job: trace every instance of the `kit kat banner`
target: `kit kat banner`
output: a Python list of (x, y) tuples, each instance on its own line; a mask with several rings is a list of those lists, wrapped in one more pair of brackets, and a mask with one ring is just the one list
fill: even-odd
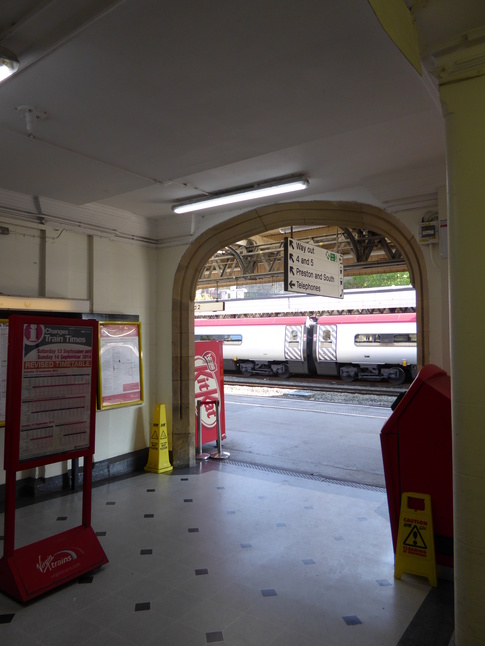
[[(196, 430), (197, 428), (197, 401), (201, 402), (200, 410), (201, 414), (202, 444), (217, 440), (217, 415), (215, 401), (219, 401), (219, 413), (221, 428), (221, 439), (226, 439), (224, 401), (224, 380), (222, 346), (222, 341), (200, 341), (195, 343), (195, 388), (196, 410)], [(198, 439), (196, 434), (196, 446), (198, 446)]]

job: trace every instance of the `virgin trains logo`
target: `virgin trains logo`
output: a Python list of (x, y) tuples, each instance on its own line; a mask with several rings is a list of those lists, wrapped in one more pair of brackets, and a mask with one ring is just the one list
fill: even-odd
[(71, 550), (63, 550), (51, 555), (47, 556), (43, 561), (40, 555), (36, 568), (43, 574), (53, 571), (65, 565), (74, 561), (78, 558), (75, 552)]
[(196, 401), (200, 400), (202, 405), (200, 409), (201, 421), (203, 425), (210, 428), (215, 426), (217, 422), (217, 415), (215, 401), (220, 401), (220, 395), (219, 384), (217, 378), (217, 359), (215, 353), (211, 351), (207, 351), (201, 356), (195, 356), (195, 393)]

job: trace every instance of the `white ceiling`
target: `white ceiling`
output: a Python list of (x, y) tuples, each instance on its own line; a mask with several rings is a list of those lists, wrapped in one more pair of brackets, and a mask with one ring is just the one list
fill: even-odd
[[(356, 200), (391, 209), (436, 203), (436, 191), (445, 184), (445, 149), (444, 126), (436, 88), (428, 73), (420, 77), (382, 28), (367, 0), (163, 0), (3, 0), (0, 9), (0, 44), (17, 52), (22, 69), (0, 87), (0, 207), (20, 193), (24, 205), (38, 195), (37, 210), (47, 214), (87, 205), (75, 213), (93, 226), (114, 226), (160, 239), (189, 234), (192, 217), (174, 215), (171, 206), (178, 200), (295, 174), (308, 176), (311, 187), (296, 199)], [(422, 14), (421, 47), (434, 36), (434, 24), (440, 38), (448, 37), (449, 24), (457, 25), (455, 0), (429, 0), (429, 14)], [(45, 118), (35, 118), (30, 137), (20, 106), (35, 106)], [(463, 29), (475, 25), (463, 8)], [(467, 0), (461, 6), (485, 3)], [(448, 11), (448, 24), (439, 11)], [(433, 11), (443, 19), (433, 21)]]

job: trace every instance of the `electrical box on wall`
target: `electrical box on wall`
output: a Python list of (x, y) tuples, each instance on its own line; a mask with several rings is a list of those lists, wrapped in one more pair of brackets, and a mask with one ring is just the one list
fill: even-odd
[(439, 239), (439, 230), (437, 221), (431, 221), (429, 222), (421, 222), (419, 225), (419, 244), (425, 244), (438, 243)]
[(448, 258), (448, 235), (447, 220), (440, 220), (440, 232), (439, 236), (440, 246), (440, 258)]

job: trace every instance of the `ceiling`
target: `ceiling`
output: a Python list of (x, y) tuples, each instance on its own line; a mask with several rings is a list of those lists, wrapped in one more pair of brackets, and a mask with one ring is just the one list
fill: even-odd
[[(305, 175), (310, 187), (297, 200), (354, 200), (395, 211), (414, 206), (437, 206), (437, 190), (445, 184), (445, 136), (437, 89), (426, 69), (420, 76), (383, 29), (367, 0), (304, 0), (297, 2), (274, 0), (116, 0), (3, 0), (0, 9), (0, 44), (16, 52), (21, 64), (20, 71), (0, 85), (0, 211), (26, 213), (57, 221), (71, 217), (91, 228), (112, 229), (159, 242), (191, 235), (201, 216), (175, 215), (171, 206), (182, 200), (290, 175)], [(455, 0), (415, 2), (421, 49), (426, 52), (435, 39), (444, 40), (456, 29), (466, 30), (485, 22), (482, 0), (464, 0), (457, 17)], [(240, 211), (217, 210), (219, 219)], [(257, 204), (274, 202), (272, 197)]]

